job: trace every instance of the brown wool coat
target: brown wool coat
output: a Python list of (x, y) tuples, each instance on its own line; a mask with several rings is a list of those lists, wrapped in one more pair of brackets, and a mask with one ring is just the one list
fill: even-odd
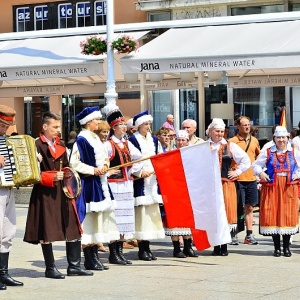
[[(24, 241), (29, 243), (38, 244), (41, 240), (49, 242), (80, 239), (81, 235), (76, 211), (70, 200), (65, 195), (63, 191), (61, 182), (56, 182), (53, 188), (46, 186), (41, 183), (34, 185), (31, 196), (30, 201), (25, 232)], [(56, 147), (61, 149), (55, 153), (51, 153), (50, 148), (42, 136), (36, 140), (37, 152), (41, 154), (43, 159), (40, 165), (41, 172), (59, 170), (61, 160), (63, 163), (63, 168), (69, 165), (64, 144)], [(61, 156), (55, 157), (59, 152)]]

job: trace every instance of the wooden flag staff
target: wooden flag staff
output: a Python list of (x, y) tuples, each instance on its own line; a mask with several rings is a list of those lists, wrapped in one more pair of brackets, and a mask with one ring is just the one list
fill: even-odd
[(108, 167), (108, 171), (110, 170), (117, 169), (123, 167), (129, 166), (135, 163), (141, 162), (151, 158), (151, 156), (147, 156), (149, 157), (146, 157), (136, 160), (123, 164), (119, 165), (109, 168)]

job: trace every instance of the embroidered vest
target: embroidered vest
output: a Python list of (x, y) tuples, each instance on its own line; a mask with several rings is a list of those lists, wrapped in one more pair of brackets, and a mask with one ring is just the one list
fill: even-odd
[[(132, 161), (130, 152), (128, 147), (128, 143), (129, 142), (125, 141), (124, 146), (124, 148), (120, 148), (114, 141), (110, 139), (109, 141), (111, 145), (112, 149), (112, 155), (110, 158), (110, 167), (118, 166), (119, 165), (130, 162)], [(127, 180), (128, 178), (127, 179), (126, 167), (121, 167), (120, 170), (121, 172), (118, 174), (114, 174), (108, 177), (108, 182), (122, 182)]]
[(231, 167), (232, 160), (233, 160), (231, 152), (229, 150), (230, 141), (228, 143), (224, 145), (222, 143), (218, 151), (219, 155), (219, 159), (221, 171), (221, 176), (222, 180), (228, 181), (227, 180), (231, 181), (228, 177), (228, 172), (230, 171)]
[(287, 172), (288, 185), (289, 184), (291, 184), (293, 180), (292, 179), (292, 175), (297, 167), (297, 163), (294, 157), (294, 150), (290, 151), (287, 151), (283, 154), (277, 154), (277, 152), (275, 152), (270, 151), (277, 147), (275, 146), (270, 147), (272, 148), (267, 149), (267, 158), (266, 165), (267, 171), (265, 172), (269, 175), (270, 181), (265, 185), (274, 185), (276, 181), (277, 175), (277, 173), (282, 172)]

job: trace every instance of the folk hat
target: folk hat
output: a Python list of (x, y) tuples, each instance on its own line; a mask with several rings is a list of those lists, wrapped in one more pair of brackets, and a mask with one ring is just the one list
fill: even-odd
[(4, 105), (0, 105), (0, 122), (4, 123), (5, 124), (10, 126), (15, 124), (15, 122), (14, 118), (16, 114), (16, 111), (12, 108), (8, 106)]
[(290, 136), (290, 134), (287, 130), (286, 127), (282, 126), (277, 126), (273, 135), (275, 137)]
[(99, 106), (94, 106), (92, 107), (87, 107), (82, 111), (78, 114), (77, 113), (76, 117), (81, 125), (85, 125), (88, 122), (94, 119), (101, 118), (102, 116), (101, 112), (100, 111)]
[(153, 117), (148, 113), (148, 110), (146, 110), (134, 116), (133, 121), (133, 126), (138, 127), (142, 124), (149, 121), (151, 122), (153, 121)]
[(125, 122), (125, 120), (121, 111), (117, 109), (112, 111), (107, 114), (106, 119), (109, 124), (111, 128), (121, 122)]
[(176, 132), (176, 139), (181, 138), (183, 138), (189, 140), (189, 135), (187, 131), (185, 130), (180, 130)]

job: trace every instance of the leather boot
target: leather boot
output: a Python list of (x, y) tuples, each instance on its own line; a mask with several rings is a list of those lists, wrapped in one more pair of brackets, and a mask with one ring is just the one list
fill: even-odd
[(281, 255), (280, 239), (280, 235), (276, 234), (278, 235), (272, 235), (272, 237), (274, 245), (274, 249), (273, 256), (276, 257), (280, 257)]
[(0, 253), (0, 283), (7, 286), (23, 286), (23, 283), (12, 278), (8, 273), (8, 266), (9, 252), (5, 252), (7, 253)]
[(144, 240), (144, 244), (145, 250), (150, 258), (152, 259), (150, 260), (157, 260), (157, 259), (153, 254), (150, 249), (150, 241)]
[(6, 290), (7, 289), (5, 284), (0, 283), (0, 290)]
[(84, 265), (87, 270), (89, 270), (102, 271), (103, 269), (98, 263), (95, 258), (94, 255), (93, 251), (92, 246), (88, 246), (83, 249), (84, 256), (85, 258)]
[(127, 265), (131, 265), (132, 263), (131, 261), (126, 259), (123, 253), (123, 241), (118, 241), (117, 244), (117, 254)]
[(186, 258), (186, 255), (181, 251), (180, 246), (180, 242), (178, 241), (172, 241), (174, 250), (173, 251), (173, 257), (180, 258)]
[(219, 244), (218, 246), (214, 246), (214, 249), (212, 253), (212, 256), (220, 256), (221, 254), (221, 247)]
[(192, 242), (191, 238), (187, 239), (184, 239), (184, 246), (183, 253), (188, 257), (198, 257), (198, 256), (194, 251), (192, 248)]
[(77, 241), (73, 242), (66, 242), (66, 252), (68, 264), (67, 273), (68, 276), (90, 276), (94, 274), (90, 271), (82, 269), (80, 265), (81, 259), (81, 241)]
[(283, 253), (285, 257), (291, 257), (291, 255), (292, 255), (289, 247), (290, 245), (290, 235), (283, 235)]
[(117, 242), (113, 242), (108, 245), (109, 247), (110, 253), (109, 257), (109, 261), (111, 264), (126, 265), (126, 262), (122, 260), (120, 256), (118, 255), (117, 250)]
[(104, 265), (100, 260), (98, 253), (98, 245), (95, 245), (90, 248), (92, 248), (92, 252), (94, 259), (95, 260), (96, 260), (98, 265), (103, 269), (101, 270), (108, 270), (109, 268), (109, 267)]
[(43, 254), (46, 268), (45, 275), (46, 278), (59, 279), (63, 279), (66, 277), (60, 273), (57, 269), (55, 265), (54, 258), (53, 254), (52, 243), (48, 244), (41, 244)]
[(144, 241), (139, 241), (138, 244), (139, 249), (138, 254), (139, 259), (142, 260), (147, 261), (151, 261), (151, 257), (149, 255), (145, 250), (145, 245)]
[(221, 246), (221, 250), (220, 255), (223, 256), (228, 256), (227, 245), (228, 244), (222, 244)]

